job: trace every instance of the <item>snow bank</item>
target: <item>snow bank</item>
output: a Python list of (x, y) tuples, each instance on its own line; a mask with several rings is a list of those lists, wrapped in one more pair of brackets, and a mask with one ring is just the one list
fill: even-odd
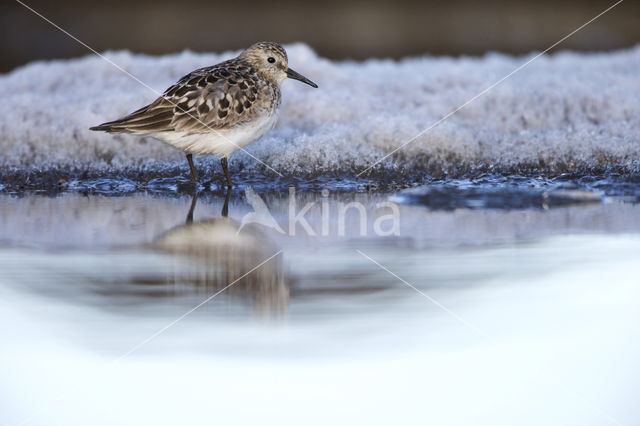
[[(540, 58), (384, 161), (379, 170), (390, 173), (429, 173), (453, 176), (472, 172), (523, 173), (535, 171), (584, 172), (613, 170), (637, 174), (640, 170), (640, 46), (611, 53), (583, 54), (564, 52)], [(320, 84), (317, 90), (290, 80), (283, 84), (283, 103), (278, 126), (248, 151), (283, 174), (312, 175), (331, 173), (351, 176), (385, 155), (528, 60), (532, 56), (514, 57), (492, 53), (479, 58), (419, 57), (398, 61), (373, 59), (363, 62), (334, 62), (320, 57), (304, 44), (287, 45), (291, 67)], [(144, 166), (145, 169), (169, 165), (187, 167), (181, 154), (158, 141), (126, 135), (110, 135), (89, 131), (88, 127), (123, 115), (153, 100), (157, 95), (94, 54), (83, 58), (32, 63), (0, 77), (3, 101), (0, 105), (0, 165), (32, 170), (64, 167), (121, 170)], [(160, 92), (190, 70), (219, 62), (238, 53), (212, 54), (184, 53), (155, 57), (121, 51), (106, 53), (109, 58)], [(234, 171), (264, 172), (266, 168), (240, 151), (231, 158)]]

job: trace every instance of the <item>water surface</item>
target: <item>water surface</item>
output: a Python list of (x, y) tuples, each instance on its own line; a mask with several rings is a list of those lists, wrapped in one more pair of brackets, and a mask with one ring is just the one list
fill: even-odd
[[(0, 424), (82, 424), (199, 423), (204, 418), (226, 423), (263, 422), (325, 424), (340, 418), (371, 424), (474, 424), (634, 424), (639, 415), (634, 396), (639, 390), (637, 307), (640, 242), (640, 212), (635, 185), (602, 182), (497, 179), (432, 182), (429, 186), (389, 192), (360, 189), (322, 191), (244, 185), (230, 193), (204, 190), (195, 199), (187, 190), (137, 191), (105, 195), (84, 191), (63, 191), (48, 196), (24, 193), (0, 196), (0, 292), (1, 338)], [(304, 217), (312, 233), (299, 221), (290, 226), (293, 199), (295, 214), (310, 203)], [(393, 212), (397, 208), (399, 223), (393, 234), (390, 219), (375, 228), (375, 221)], [(270, 220), (249, 221), (258, 206), (266, 207)], [(349, 203), (360, 205), (342, 215), (339, 210)]]

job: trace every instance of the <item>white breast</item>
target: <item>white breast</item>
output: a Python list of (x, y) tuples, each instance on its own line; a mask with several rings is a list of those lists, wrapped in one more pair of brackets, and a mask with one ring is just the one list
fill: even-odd
[(230, 129), (214, 131), (212, 130), (205, 133), (189, 134), (178, 132), (165, 132), (154, 134), (152, 136), (183, 151), (194, 154), (207, 155), (214, 155), (222, 157), (228, 157), (234, 152), (254, 142), (266, 134), (275, 124), (277, 120), (277, 109), (271, 114), (265, 115), (248, 123)]

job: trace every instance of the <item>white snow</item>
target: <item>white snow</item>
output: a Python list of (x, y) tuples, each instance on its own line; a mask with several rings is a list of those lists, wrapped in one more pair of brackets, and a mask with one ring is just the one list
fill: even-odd
[[(383, 166), (388, 170), (396, 166), (429, 171), (480, 168), (501, 172), (517, 171), (521, 168), (539, 167), (565, 171), (616, 166), (628, 172), (640, 171), (640, 46), (626, 50), (589, 54), (562, 52), (538, 59), (393, 155)], [(320, 57), (305, 44), (287, 45), (291, 67), (320, 84), (317, 90), (291, 80), (283, 84), (283, 103), (278, 126), (248, 150), (254, 155), (280, 172), (311, 173), (359, 171), (413, 137), (530, 59), (533, 55), (515, 57), (493, 53), (480, 57), (419, 57), (400, 60), (332, 61)], [(0, 166), (41, 167), (72, 165), (97, 168), (153, 165), (156, 160), (184, 162), (181, 154), (160, 142), (127, 135), (111, 135), (89, 131), (89, 127), (123, 115), (153, 100), (158, 95), (94, 54), (78, 59), (32, 63), (0, 77), (0, 91), (4, 96), (0, 108)], [(108, 58), (160, 92), (189, 71), (234, 56), (237, 52), (217, 54), (182, 53), (156, 57), (120, 51), (105, 53)], [(245, 167), (263, 169), (262, 165), (240, 151), (231, 160), (241, 160)]]

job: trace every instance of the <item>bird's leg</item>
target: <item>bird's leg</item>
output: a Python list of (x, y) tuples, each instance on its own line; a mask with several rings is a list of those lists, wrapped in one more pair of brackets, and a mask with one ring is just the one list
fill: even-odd
[(228, 206), (232, 190), (231, 187), (228, 187), (225, 198), (225, 201), (221, 212), (221, 216), (224, 217), (228, 217)]
[(198, 196), (197, 193), (194, 193), (189, 211), (186, 220), (186, 224), (190, 224), (193, 223), (193, 216), (197, 201)]
[(227, 184), (228, 188), (232, 188), (232, 184), (228, 169), (228, 162), (227, 157), (222, 157), (221, 160), (221, 164), (226, 177)]
[(199, 180), (197, 172), (193, 162), (192, 155), (193, 154), (189, 153), (185, 155), (188, 161), (193, 179), (196, 182), (200, 181)]

